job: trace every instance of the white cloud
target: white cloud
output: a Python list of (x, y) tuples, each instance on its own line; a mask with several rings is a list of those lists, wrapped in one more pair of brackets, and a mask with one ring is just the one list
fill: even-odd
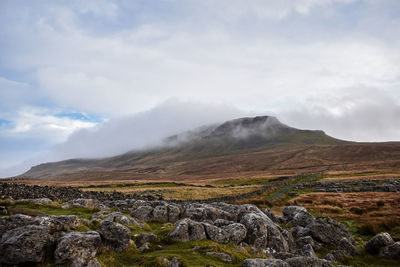
[(346, 140), (357, 141), (396, 141), (400, 140), (400, 130), (398, 126), (400, 123), (400, 104), (385, 91), (373, 88), (366, 88), (360, 85), (356, 87), (332, 91), (330, 94), (324, 94), (316, 96), (300, 103), (295, 107), (288, 108), (280, 113), (280, 118), (285, 122), (293, 126), (305, 129), (322, 129), (328, 134), (334, 137)]
[(94, 127), (97, 123), (72, 119), (68, 117), (59, 117), (54, 114), (54, 110), (52, 111), (45, 108), (31, 107), (23, 107), (14, 116), (6, 118), (12, 122), (5, 127), (0, 128), (0, 137), (27, 138), (45, 139), (49, 143), (56, 143), (65, 141), (70, 134), (80, 129)]
[(248, 114), (231, 106), (219, 103), (212, 104), (210, 103), (206, 104), (197, 102), (183, 102), (175, 99), (171, 99), (147, 111), (133, 115), (118, 117), (113, 118), (93, 128), (83, 129), (75, 132), (70, 136), (66, 142), (55, 147), (52, 151), (50, 157), (57, 160), (78, 157), (102, 157), (114, 155), (127, 152), (131, 150), (137, 150), (160, 145), (162, 140), (169, 136), (201, 126), (225, 121)]

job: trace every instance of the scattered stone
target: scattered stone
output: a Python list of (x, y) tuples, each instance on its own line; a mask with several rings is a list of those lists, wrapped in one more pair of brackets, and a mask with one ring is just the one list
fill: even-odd
[(375, 236), (366, 243), (365, 246), (366, 251), (372, 254), (379, 254), (381, 248), (394, 244), (394, 240), (392, 238), (389, 233), (385, 232), (386, 233), (382, 233)]
[(351, 256), (355, 255), (359, 255), (362, 253), (345, 237), (341, 239), (337, 247), (340, 250), (344, 250), (347, 254)]
[(135, 209), (131, 212), (131, 216), (140, 220), (147, 222), (152, 220), (153, 218), (153, 208), (150, 206), (141, 206)]
[(68, 203), (72, 206), (76, 207), (93, 208), (98, 208), (100, 204), (100, 202), (99, 201), (95, 199), (90, 199), (79, 198), (72, 200)]
[(265, 214), (274, 222), (276, 223), (278, 221), (277, 217), (273, 214), (269, 208), (266, 208), (263, 210), (264, 214)]
[(63, 209), (67, 209), (70, 208), (70, 205), (68, 204), (64, 204), (60, 207)]
[(383, 248), (380, 253), (379, 256), (380, 257), (391, 259), (400, 259), (400, 242), (396, 242), (396, 243), (389, 245)]
[(0, 263), (14, 265), (28, 263), (40, 263), (44, 261), (47, 247), (51, 244), (52, 240), (49, 227), (33, 225), (29, 225), (16, 228), (8, 231), (3, 234), (0, 241)]
[(329, 245), (337, 246), (342, 239), (342, 238), (346, 238), (352, 243), (354, 243), (354, 239), (351, 236), (348, 230), (344, 225), (329, 218), (317, 218), (314, 224), (306, 228), (309, 229), (309, 235), (315, 240), (324, 244)]
[(330, 252), (323, 258), (326, 260), (334, 262), (339, 262), (346, 258), (350, 257), (350, 256), (346, 251), (342, 250), (334, 250)]
[(81, 259), (76, 259), (71, 263), (70, 267), (101, 267), (100, 263), (95, 259), (93, 259), (87, 262), (88, 261), (79, 260)]
[(152, 233), (141, 233), (136, 240), (136, 245), (139, 246), (147, 242), (150, 242), (158, 239), (158, 236)]
[(307, 211), (304, 207), (296, 206), (286, 206), (282, 211), (284, 220), (285, 218), (286, 222), (288, 222), (292, 221), (295, 215), (300, 212), (307, 212)]
[(333, 267), (335, 266), (331, 263), (329, 261), (311, 257), (299, 256), (298, 257), (290, 258), (285, 260), (289, 265), (291, 267), (302, 267), (306, 266), (319, 267)]
[(229, 225), (234, 223), (233, 221), (229, 221), (224, 219), (218, 219), (214, 221), (213, 224), (218, 227), (221, 227)]
[(247, 233), (247, 229), (246, 228), (243, 224), (238, 223), (234, 223), (222, 227), (222, 229), (226, 231), (229, 235), (229, 239), (232, 243), (237, 245), (241, 243), (246, 237)]
[(121, 252), (125, 250), (128, 245), (130, 241), (130, 235), (131, 233), (129, 229), (125, 226), (121, 224), (113, 222), (107, 221), (103, 221), (100, 225), (98, 231), (105, 245), (111, 250), (118, 251), (116, 252)]
[(150, 249), (150, 243), (148, 242), (146, 242), (142, 244), (138, 249), (140, 252), (143, 252)]
[(33, 199), (34, 204), (41, 205), (47, 205), (53, 203), (53, 201), (51, 199), (47, 198), (36, 198), (38, 199)]
[(132, 218), (124, 215), (120, 212), (114, 212), (110, 214), (105, 218), (104, 217), (104, 221), (111, 221), (126, 225), (135, 225), (140, 227), (144, 227), (144, 224), (138, 222)]
[(317, 257), (314, 250), (313, 251), (313, 247), (309, 244), (304, 245), (302, 248), (301, 247), (298, 251), (298, 254), (302, 256), (310, 257), (315, 258)]
[(98, 211), (100, 212), (93, 213), (91, 217), (91, 220), (99, 219), (102, 220), (107, 217), (110, 213), (109, 211)]
[(0, 215), (7, 215), (8, 214), (7, 210), (5, 206), (0, 206)]
[(224, 244), (229, 242), (230, 238), (230, 237), (229, 233), (222, 229), (218, 227), (207, 223), (203, 223), (203, 224), (207, 238), (215, 242)]
[(176, 240), (183, 241), (183, 242), (199, 240), (206, 239), (206, 236), (204, 228), (202, 224), (198, 222), (193, 221), (190, 219), (186, 218), (179, 221), (174, 225), (177, 227), (168, 234), (171, 239)]
[(306, 227), (311, 225), (314, 224), (315, 220), (315, 217), (308, 212), (306, 211), (299, 211), (293, 218), (293, 225), (295, 226), (299, 226)]
[(289, 264), (282, 260), (278, 259), (265, 259), (257, 258), (255, 259), (245, 259), (243, 262), (243, 267), (289, 267)]
[(75, 260), (84, 261), (94, 258), (101, 241), (101, 238), (98, 232), (94, 231), (88, 232), (72, 232), (67, 234), (63, 236), (57, 241), (57, 245), (54, 254), (54, 259), (56, 264), (64, 264)]
[(225, 262), (232, 262), (232, 257), (228, 254), (221, 252), (206, 252), (206, 255), (211, 256), (212, 256), (216, 257)]
[(17, 215), (13, 215), (5, 217), (1, 217), (0, 220), (0, 237), (7, 231), (20, 227), (30, 224), (33, 222), (33, 218), (29, 216), (20, 214), (15, 214)]

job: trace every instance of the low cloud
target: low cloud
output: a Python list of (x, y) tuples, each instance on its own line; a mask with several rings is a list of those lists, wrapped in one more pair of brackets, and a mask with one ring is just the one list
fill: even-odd
[(300, 102), (295, 106), (280, 112), (280, 118), (286, 123), (292, 126), (307, 129), (319, 129), (323, 130), (328, 134), (334, 137), (346, 140), (357, 141), (400, 141), (400, 104), (398, 99), (394, 98), (386, 91), (373, 88), (361, 87), (348, 88), (340, 90), (335, 90), (328, 94), (321, 95), (310, 98), (306, 101)]

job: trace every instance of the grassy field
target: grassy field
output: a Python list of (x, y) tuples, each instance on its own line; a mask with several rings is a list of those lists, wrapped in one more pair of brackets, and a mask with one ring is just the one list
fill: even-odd
[[(290, 189), (294, 185), (316, 181), (325, 181), (395, 179), (399, 180), (400, 171), (376, 171), (350, 172), (330, 172), (314, 175), (308, 174), (289, 180), (284, 184), (275, 176), (248, 178), (233, 178), (193, 183), (141, 181), (105, 181), (87, 184), (83, 187), (78, 183), (68, 184), (86, 191), (117, 191), (125, 193), (144, 192), (162, 195), (164, 199), (177, 199), (182, 200), (203, 199), (226, 196), (235, 196), (261, 189), (265, 186), (269, 186), (267, 192), (244, 199), (229, 202), (235, 204), (251, 203), (261, 208), (269, 207), (275, 214), (279, 216), (283, 207), (289, 205), (298, 205), (306, 207), (313, 215), (324, 217), (328, 216), (345, 224), (355, 237), (360, 248), (369, 239), (374, 235), (383, 231), (389, 232), (396, 241), (400, 241), (400, 194), (393, 192), (318, 193), (308, 189), (294, 192)], [(127, 250), (122, 253), (117, 253), (101, 250), (97, 256), (98, 261), (104, 266), (133, 266), (132, 261), (139, 266), (164, 266), (161, 259), (177, 257), (184, 266), (240, 266), (243, 259), (263, 255), (256, 255), (248, 249), (241, 249), (232, 245), (223, 245), (207, 240), (183, 243), (169, 240), (166, 235), (174, 226), (158, 222), (146, 223), (145, 228), (139, 228), (131, 227), (132, 239), (136, 239), (138, 232), (151, 232), (158, 235), (159, 239), (151, 243), (150, 250), (143, 253), (138, 250), (134, 242), (130, 244)], [(21, 213), (34, 216), (39, 214), (60, 215), (66, 215), (75, 214), (82, 218), (89, 219), (96, 210), (81, 208), (75, 208), (61, 209), (61, 203), (56, 202), (51, 205), (36, 205), (32, 203), (15, 204), (5, 201), (0, 201), (0, 205), (6, 205), (11, 214)], [(346, 259), (341, 263), (353, 266), (399, 266), (399, 261), (384, 260), (364, 253), (351, 259)], [(234, 257), (234, 261), (228, 264), (214, 257), (205, 254), (209, 251), (215, 251), (226, 252)], [(87, 231), (96, 228), (96, 225), (80, 226), (79, 231)], [(53, 266), (49, 262), (40, 266)], [(323, 256), (324, 251), (319, 251), (319, 256)], [(57, 185), (69, 185), (64, 182)]]

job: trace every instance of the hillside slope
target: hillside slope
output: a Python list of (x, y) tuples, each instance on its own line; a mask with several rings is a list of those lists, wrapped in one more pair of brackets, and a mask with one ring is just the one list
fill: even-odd
[(377, 166), (381, 168), (391, 168), (400, 158), (400, 143), (352, 143), (333, 138), (320, 131), (301, 130), (284, 125), (274, 117), (262, 116), (263, 117), (243, 118), (229, 121), (222, 124), (205, 127), (189, 132), (179, 134), (166, 139), (163, 146), (143, 151), (133, 151), (114, 157), (99, 159), (74, 159), (38, 165), (18, 177), (24, 179), (77, 180), (130, 179), (171, 179), (176, 180), (217, 178), (274, 174), (289, 174), (307, 171), (316, 171), (325, 169), (338, 170), (360, 166)]

